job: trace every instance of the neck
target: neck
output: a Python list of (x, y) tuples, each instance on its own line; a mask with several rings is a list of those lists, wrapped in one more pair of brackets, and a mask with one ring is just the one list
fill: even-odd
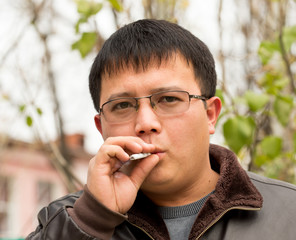
[(219, 176), (220, 175), (211, 169), (211, 170), (197, 181), (193, 182), (193, 184), (185, 184), (176, 188), (169, 192), (168, 191), (164, 192), (159, 192), (155, 193), (143, 191), (145, 195), (149, 198), (158, 206), (169, 206), (167, 207), (176, 206), (181, 206), (195, 202), (211, 193), (215, 189)]

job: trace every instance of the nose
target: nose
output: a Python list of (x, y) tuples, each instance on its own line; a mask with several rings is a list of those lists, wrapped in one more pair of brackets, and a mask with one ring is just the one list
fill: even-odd
[(161, 124), (158, 117), (154, 111), (150, 103), (150, 99), (145, 100), (143, 99), (139, 105), (136, 120), (135, 131), (138, 136), (142, 136), (146, 134), (157, 133), (161, 132)]

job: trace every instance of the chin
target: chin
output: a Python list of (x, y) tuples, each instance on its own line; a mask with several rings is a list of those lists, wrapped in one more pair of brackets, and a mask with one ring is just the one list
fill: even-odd
[(166, 171), (166, 174), (162, 174), (158, 171), (152, 171), (148, 176), (143, 183), (141, 187), (141, 190), (145, 191), (150, 192), (158, 191), (162, 189), (167, 188), (169, 183), (172, 182), (173, 178), (173, 176), (168, 176)]

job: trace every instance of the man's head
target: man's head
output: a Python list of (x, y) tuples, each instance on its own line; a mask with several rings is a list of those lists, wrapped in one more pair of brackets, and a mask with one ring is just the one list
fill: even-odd
[[(140, 138), (145, 142), (155, 145), (155, 153), (159, 158), (159, 162), (153, 169), (140, 187), (147, 195), (162, 194), (173, 196), (179, 191), (189, 192), (208, 181), (208, 176), (211, 172), (209, 157), (209, 135), (215, 133), (215, 126), (221, 107), (221, 100), (215, 96), (216, 77), (213, 58), (206, 46), (189, 32), (178, 26), (164, 21), (150, 20), (142, 20), (123, 27), (108, 39), (94, 62), (90, 75), (90, 87), (96, 109), (100, 112), (95, 117), (95, 124), (105, 140), (111, 138), (118, 141), (118, 137), (130, 136)], [(128, 172), (138, 163), (134, 163), (121, 170)], [(124, 150), (129, 149), (123, 146)], [(200, 187), (199, 191), (204, 191)]]
[(89, 86), (95, 109), (99, 112), (100, 105), (101, 83), (102, 77), (106, 75), (110, 76), (130, 67), (137, 71), (144, 70), (152, 64), (156, 63), (159, 65), (175, 55), (177, 53), (184, 57), (188, 63), (193, 66), (195, 76), (201, 90), (202, 95), (209, 98), (215, 95), (216, 85), (216, 79), (215, 64), (212, 55), (205, 44), (187, 30), (175, 24), (162, 20), (139, 20), (139, 21), (126, 25), (113, 34), (105, 43), (94, 61), (89, 78)]

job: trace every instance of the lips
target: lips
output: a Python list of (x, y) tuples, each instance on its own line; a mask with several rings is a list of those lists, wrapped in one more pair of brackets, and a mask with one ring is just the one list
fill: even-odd
[(157, 152), (152, 152), (152, 154), (161, 154), (165, 152), (160, 151), (155, 151)]
[(156, 149), (156, 150), (151, 153), (154, 154), (158, 155), (160, 159), (164, 156), (165, 153), (166, 152), (160, 149)]
[(156, 150), (151, 153), (153, 154), (157, 154), (165, 152), (164, 151), (160, 149), (156, 149)]

